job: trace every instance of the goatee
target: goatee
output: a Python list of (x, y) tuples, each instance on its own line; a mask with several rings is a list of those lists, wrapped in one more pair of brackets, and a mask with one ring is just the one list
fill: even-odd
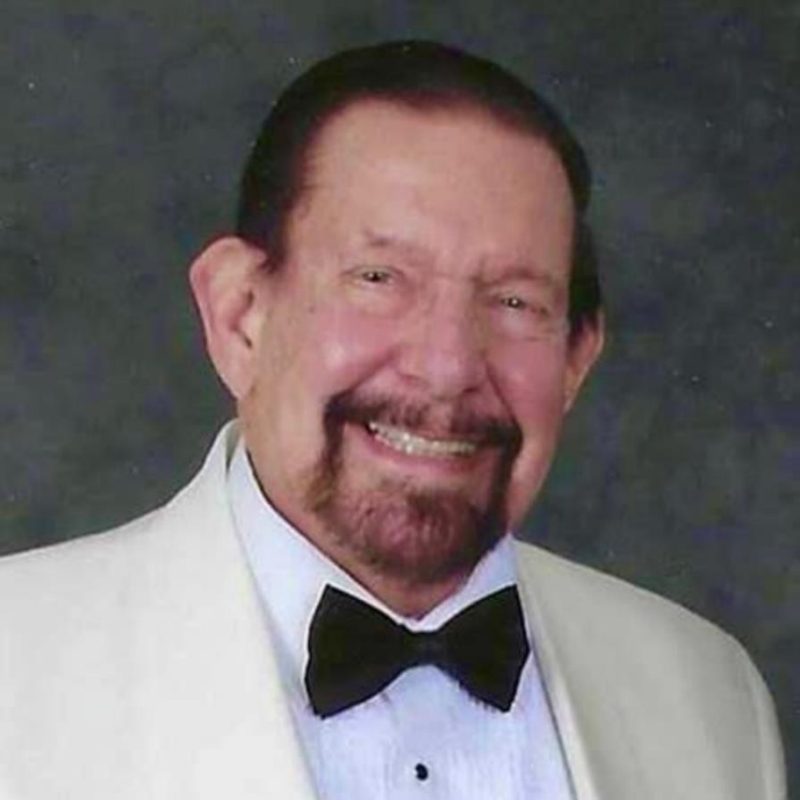
[(450, 412), (446, 435), (453, 438), (465, 438), (481, 448), (497, 448), (497, 453), (488, 493), (481, 503), (464, 491), (425, 489), (415, 486), (412, 479), (378, 479), (363, 486), (356, 485), (343, 462), (343, 433), (346, 424), (365, 425), (369, 422), (380, 422), (410, 430), (424, 430), (431, 411), (428, 407), (388, 398), (362, 398), (352, 391), (336, 395), (327, 403), (324, 416), (325, 447), (310, 479), (305, 504), (322, 522), (339, 546), (351, 552), (358, 561), (376, 573), (414, 585), (430, 585), (468, 572), (499, 541), (506, 529), (505, 502), (512, 465), (521, 445), (521, 433), (516, 423), (456, 408)]

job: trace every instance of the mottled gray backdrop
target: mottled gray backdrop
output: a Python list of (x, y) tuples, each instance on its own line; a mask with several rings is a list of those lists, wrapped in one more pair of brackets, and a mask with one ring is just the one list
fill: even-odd
[(800, 4), (795, 0), (510, 0), (442, 2), (103, 0), (3, 0), (0, 16), (0, 249), (2, 253), (2, 456), (3, 518), (0, 553), (39, 546), (119, 522), (167, 498), (191, 474), (230, 407), (207, 363), (186, 283), (186, 266), (204, 242), (230, 225), (239, 164), (275, 91), (305, 65), (334, 49), (390, 37), (434, 37), (490, 56), (533, 82), (561, 107), (587, 146), (598, 176), (593, 216), (600, 242), (611, 334), (607, 356), (573, 415), (562, 452), (524, 535), (666, 595), (723, 625), (746, 643), (775, 692), (795, 777), (800, 766), (800, 547), (798, 542), (799, 300)]

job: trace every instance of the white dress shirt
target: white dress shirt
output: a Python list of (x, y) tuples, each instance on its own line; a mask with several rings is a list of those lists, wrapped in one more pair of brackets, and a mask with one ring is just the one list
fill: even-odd
[(262, 599), (268, 632), (273, 642), (293, 716), (320, 798), (328, 800), (570, 800), (572, 796), (562, 751), (533, 652), (524, 666), (514, 704), (505, 713), (474, 699), (451, 678), (431, 665), (409, 669), (376, 696), (325, 720), (313, 714), (303, 682), (307, 657), (307, 632), (318, 600), (328, 584), (357, 597), (414, 631), (437, 629), (470, 604), (502, 588), (516, 583), (513, 553), (508, 536), (480, 561), (465, 585), (421, 619), (400, 618), (319, 551), (268, 503), (260, 490), (244, 448), (240, 442), (230, 465), (228, 487), (235, 521)]

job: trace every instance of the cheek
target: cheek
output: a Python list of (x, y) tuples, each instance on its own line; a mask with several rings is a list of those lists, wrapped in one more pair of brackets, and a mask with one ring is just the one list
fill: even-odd
[(391, 355), (391, 326), (348, 313), (332, 304), (308, 306), (301, 313), (274, 319), (264, 332), (261, 345), (260, 367), (253, 400), (260, 420), (260, 428), (286, 458), (313, 463), (324, 445), (323, 421), (325, 408), (331, 397), (360, 385), (377, 373)]
[(563, 414), (566, 382), (566, 361), (564, 349), (558, 345), (543, 345), (505, 353), (503, 359), (495, 359), (495, 374), (508, 409), (522, 429), (525, 438), (546, 436), (555, 421), (560, 421)]
[(257, 374), (253, 390), (239, 408), (248, 432), (249, 446), (260, 453), (261, 477), (275, 498), (283, 497), (287, 507), (305, 487), (307, 477), (317, 464), (325, 445), (324, 412), (330, 398), (365, 382), (381, 368), (391, 354), (392, 326), (361, 318), (330, 302), (291, 303), (287, 301), (274, 309), (263, 329), (259, 343)]
[(566, 373), (566, 363), (562, 349), (550, 346), (514, 355), (504, 361), (505, 368), (498, 372), (501, 392), (507, 407), (522, 431), (522, 447), (513, 465), (507, 505), (509, 520), (512, 525), (517, 525), (537, 493), (549, 467), (564, 415), (564, 397)]
[(386, 320), (379, 320), (332, 307), (309, 315), (306, 330), (305, 343), (300, 356), (305, 390), (324, 403), (333, 395), (353, 388), (366, 381), (390, 360), (395, 336), (395, 326)]

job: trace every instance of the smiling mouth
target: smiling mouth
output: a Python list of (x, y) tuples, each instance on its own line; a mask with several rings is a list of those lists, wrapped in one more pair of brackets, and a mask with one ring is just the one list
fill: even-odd
[(432, 438), (412, 433), (406, 429), (373, 421), (368, 421), (365, 426), (367, 430), (376, 440), (390, 448), (406, 455), (441, 458), (454, 458), (471, 456), (477, 451), (478, 445), (474, 442), (455, 439), (446, 439)]

